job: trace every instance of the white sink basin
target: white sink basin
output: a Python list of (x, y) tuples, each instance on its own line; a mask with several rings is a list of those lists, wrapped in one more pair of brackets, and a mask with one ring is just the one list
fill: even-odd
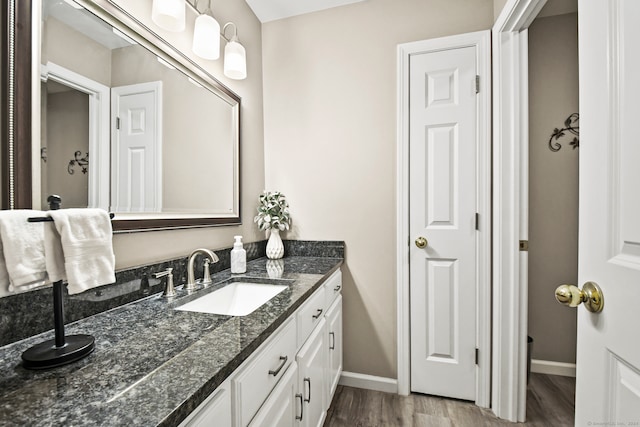
[(176, 308), (176, 310), (235, 316), (245, 316), (251, 313), (288, 287), (281, 285), (277, 285), (241, 282), (234, 282), (216, 291)]

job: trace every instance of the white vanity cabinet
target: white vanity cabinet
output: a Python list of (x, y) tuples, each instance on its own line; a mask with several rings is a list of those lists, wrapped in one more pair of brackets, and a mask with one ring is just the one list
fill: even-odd
[(254, 353), (248, 361), (244, 363), (232, 377), (231, 381), (233, 394), (233, 403), (236, 426), (247, 426), (267, 399), (271, 392), (287, 370), (288, 366), (296, 359), (296, 325), (295, 318), (290, 318), (285, 323), (269, 340)]
[(303, 413), (302, 426), (307, 427), (322, 427), (328, 407), (326, 403), (325, 381), (326, 377), (326, 332), (325, 330), (326, 320), (321, 318), (316, 328), (298, 353), (296, 359), (299, 368), (298, 377), (298, 383), (299, 391), (303, 397)]
[(300, 420), (304, 417), (303, 398), (302, 394), (298, 393), (298, 365), (294, 361), (289, 367), (274, 390), (251, 422), (250, 427), (268, 426), (271, 427), (298, 427)]
[(342, 320), (341, 273), (339, 269), (297, 309), (225, 382), (182, 423), (181, 427), (203, 426), (238, 427), (322, 427), (342, 371)]
[(180, 427), (209, 427), (213, 425), (221, 427), (232, 427), (232, 422), (230, 381), (226, 380), (180, 424)]
[(326, 319), (327, 342), (326, 346), (328, 350), (327, 354), (326, 375), (326, 386), (327, 407), (331, 404), (332, 397), (335, 393), (342, 371), (343, 362), (342, 331), (342, 298), (339, 294), (327, 312)]
[(297, 312), (297, 325), (298, 327), (297, 342), (299, 348), (305, 343), (312, 332), (319, 324), (324, 317), (326, 310), (326, 292), (324, 287), (322, 287), (313, 294), (301, 307)]

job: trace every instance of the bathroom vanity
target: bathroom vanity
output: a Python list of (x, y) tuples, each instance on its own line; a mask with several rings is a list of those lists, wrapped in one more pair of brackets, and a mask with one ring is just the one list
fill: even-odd
[[(177, 298), (165, 299), (156, 294), (67, 325), (67, 333), (88, 333), (96, 337), (96, 350), (89, 357), (72, 364), (42, 371), (28, 371), (21, 366), (20, 355), (25, 349), (51, 335), (49, 331), (0, 348), (0, 425), (71, 425), (218, 426), (275, 425), (317, 426), (322, 424), (342, 370), (341, 258), (294, 255), (274, 262), (261, 257), (248, 262), (246, 275), (231, 275), (228, 269), (214, 274), (212, 286), (189, 294), (179, 288)], [(239, 280), (284, 285), (288, 287), (261, 307), (246, 316), (228, 316), (180, 310), (175, 308)]]
[(263, 426), (322, 426), (342, 370), (342, 321), (341, 272), (337, 269), (295, 313), (288, 318), (268, 340), (245, 361), (241, 367), (214, 392), (183, 422), (180, 426), (210, 426), (214, 425)]

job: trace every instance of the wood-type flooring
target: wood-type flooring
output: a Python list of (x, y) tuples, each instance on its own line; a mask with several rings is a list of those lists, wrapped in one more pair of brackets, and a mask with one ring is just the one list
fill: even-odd
[(499, 419), (489, 410), (480, 408), (471, 402), (419, 394), (413, 394), (406, 396), (342, 386), (338, 386), (331, 405), (328, 411), (324, 427), (434, 427), (449, 426), (464, 427), (517, 425), (539, 427), (551, 427), (574, 426), (575, 378), (531, 373), (527, 398), (527, 422), (518, 424)]

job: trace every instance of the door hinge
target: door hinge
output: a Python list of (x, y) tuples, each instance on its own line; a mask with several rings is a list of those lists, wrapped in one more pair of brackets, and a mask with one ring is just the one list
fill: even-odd
[(479, 229), (479, 213), (476, 213), (475, 216), (475, 230), (478, 231)]
[(475, 88), (476, 94), (479, 93), (480, 89), (480, 76), (478, 75), (476, 75), (475, 80)]
[(519, 251), (528, 251), (529, 247), (529, 243), (528, 240), (520, 240), (519, 243)]
[(475, 350), (475, 364), (478, 365), (479, 363), (479, 350), (477, 347)]
[(116, 117), (116, 129), (118, 129), (119, 131), (120, 127), (120, 118), (118, 117)]

